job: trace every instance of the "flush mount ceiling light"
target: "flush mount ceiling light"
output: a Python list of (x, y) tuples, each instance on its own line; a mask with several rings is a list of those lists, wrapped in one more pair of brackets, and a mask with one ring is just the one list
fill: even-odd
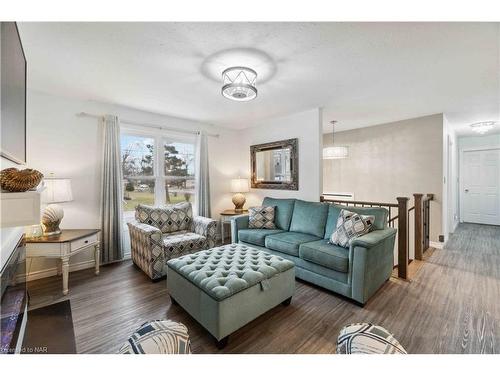
[(332, 146), (323, 148), (323, 159), (342, 159), (347, 158), (349, 154), (348, 151), (348, 147), (346, 146), (335, 146), (334, 141), (334, 126), (336, 122), (337, 121), (331, 121), (332, 127)]
[(484, 134), (490, 130), (494, 128), (497, 123), (494, 121), (482, 121), (484, 122), (480, 122), (474, 123), (470, 125), (473, 131), (480, 134)]
[(257, 90), (255, 86), (256, 85), (257, 73), (252, 69), (245, 67), (230, 67), (222, 72), (223, 85), (222, 90), (222, 95), (227, 98), (236, 101), (249, 101), (255, 99), (257, 96)]

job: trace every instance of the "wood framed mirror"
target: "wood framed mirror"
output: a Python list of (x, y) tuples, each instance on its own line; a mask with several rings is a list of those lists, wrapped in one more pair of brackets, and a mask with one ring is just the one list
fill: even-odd
[(298, 139), (294, 138), (285, 140), (250, 146), (251, 166), (251, 188), (270, 189), (293, 190), (298, 190)]

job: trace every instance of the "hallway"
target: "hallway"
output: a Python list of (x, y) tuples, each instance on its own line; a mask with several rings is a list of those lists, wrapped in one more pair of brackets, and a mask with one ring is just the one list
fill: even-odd
[(445, 317), (445, 325), (441, 327), (442, 342), (436, 340), (434, 349), (429, 352), (443, 352), (442, 345), (446, 343), (448, 353), (500, 353), (500, 226), (494, 226), (462, 223), (457, 228), (455, 232), (450, 238), (443, 250), (437, 250), (429, 260), (418, 276), (416, 281), (424, 288), (422, 295), (429, 294), (429, 302), (434, 305), (436, 317), (440, 316)]

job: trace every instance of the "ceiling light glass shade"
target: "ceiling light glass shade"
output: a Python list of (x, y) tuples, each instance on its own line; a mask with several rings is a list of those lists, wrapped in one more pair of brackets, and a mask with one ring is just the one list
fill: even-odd
[(323, 159), (342, 159), (347, 158), (349, 154), (347, 146), (334, 146), (330, 147), (327, 147), (323, 149)]
[(484, 134), (495, 127), (496, 123), (495, 121), (483, 121), (485, 122), (480, 122), (474, 123), (470, 125), (473, 131), (480, 134)]
[(226, 98), (237, 101), (249, 101), (255, 99), (257, 96), (257, 90), (256, 85), (257, 73), (252, 69), (245, 67), (232, 67), (223, 71), (222, 76), (223, 81), (222, 94)]

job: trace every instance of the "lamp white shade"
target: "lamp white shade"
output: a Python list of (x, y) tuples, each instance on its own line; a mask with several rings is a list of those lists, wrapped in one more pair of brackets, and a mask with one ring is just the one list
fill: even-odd
[(330, 146), (332, 147), (327, 147), (323, 149), (323, 159), (342, 159), (347, 158), (349, 154), (348, 147), (344, 146)]
[(249, 186), (248, 179), (240, 178), (236, 178), (238, 179), (232, 179), (231, 182), (231, 192), (237, 193), (241, 193), (248, 192), (249, 190)]
[(42, 193), (42, 203), (57, 203), (68, 202), (73, 200), (72, 194), (71, 183), (71, 179), (61, 178), (49, 178), (44, 180), (45, 185), (45, 189)]

